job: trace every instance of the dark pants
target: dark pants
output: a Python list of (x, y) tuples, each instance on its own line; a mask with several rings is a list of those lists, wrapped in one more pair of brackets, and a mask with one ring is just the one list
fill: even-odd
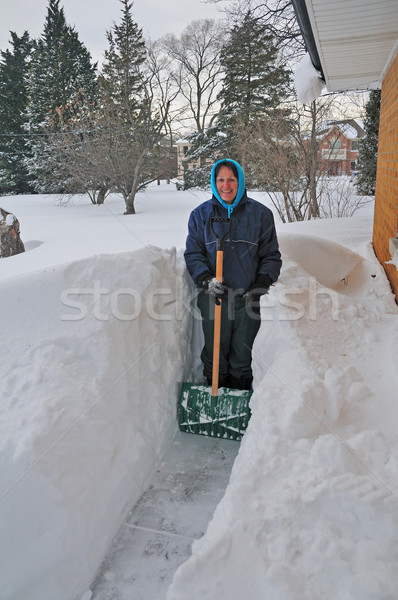
[[(234, 303), (222, 302), (221, 315), (220, 357), (219, 368), (219, 379), (220, 385), (228, 381), (227, 377), (246, 382), (252, 380), (252, 370), (251, 365), (252, 357), (251, 353), (253, 344), (261, 323), (260, 316), (246, 310), (245, 301), (241, 298), (235, 298)], [(202, 317), (202, 321), (205, 343), (201, 356), (204, 367), (204, 376), (211, 380), (212, 375), (215, 302), (207, 293), (200, 292), (197, 301)]]

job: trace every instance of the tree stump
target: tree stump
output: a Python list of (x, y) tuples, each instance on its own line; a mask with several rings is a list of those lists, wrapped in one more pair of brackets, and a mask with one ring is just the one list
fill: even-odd
[(13, 214), (6, 211), (0, 207), (0, 258), (3, 258), (25, 252), (25, 248), (20, 236), (20, 225), (18, 220)]

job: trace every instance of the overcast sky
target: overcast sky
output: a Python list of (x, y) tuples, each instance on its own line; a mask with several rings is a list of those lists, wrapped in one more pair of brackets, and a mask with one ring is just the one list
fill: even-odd
[[(199, 0), (135, 0), (133, 6), (133, 17), (145, 35), (155, 40), (167, 33), (180, 33), (192, 20), (202, 18), (218, 18), (220, 14), (214, 4), (206, 4)], [(111, 28), (113, 23), (120, 21), (121, 9), (120, 0), (61, 0), (60, 4), (64, 9), (67, 23), (75, 27), (81, 40), (90, 52), (94, 60), (101, 62), (104, 51), (107, 47), (105, 32)], [(49, 0), (0, 0), (0, 51), (9, 48), (10, 30), (20, 35), (27, 29), (32, 38), (36, 38), (42, 33)]]

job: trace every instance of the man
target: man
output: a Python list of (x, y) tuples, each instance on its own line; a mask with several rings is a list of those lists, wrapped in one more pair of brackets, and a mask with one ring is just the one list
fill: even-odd
[[(199, 291), (197, 302), (201, 313), (205, 343), (201, 356), (204, 367), (204, 374), (210, 385), (212, 377), (214, 304), (222, 299), (219, 381), (219, 385), (237, 389), (250, 389), (252, 383), (251, 350), (260, 325), (260, 298), (278, 278), (282, 264), (272, 212), (262, 204), (248, 197), (246, 193), (244, 172), (238, 163), (230, 159), (222, 159), (213, 166), (211, 176), (212, 199), (205, 202), (192, 211), (188, 225), (188, 234), (184, 256), (188, 270)], [(211, 217), (228, 217), (230, 228), (225, 239), (224, 254), (223, 283), (216, 280), (216, 239), (211, 227)], [(222, 236), (225, 223), (217, 223), (217, 235)]]

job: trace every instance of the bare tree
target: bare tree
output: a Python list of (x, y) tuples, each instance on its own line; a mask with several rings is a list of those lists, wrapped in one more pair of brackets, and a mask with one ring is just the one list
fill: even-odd
[(238, 122), (235, 129), (236, 142), (241, 160), (249, 179), (254, 187), (264, 190), (269, 197), (279, 216), (283, 222), (304, 220), (308, 203), (306, 193), (302, 186), (303, 158), (292, 132), (294, 125), (288, 122), (282, 114), (274, 114), (272, 119), (260, 119), (249, 125)]
[(180, 92), (173, 75), (173, 61), (169, 54), (164, 49), (163, 41), (159, 40), (154, 42), (149, 40), (147, 44), (146, 77), (146, 87), (147, 91), (151, 96), (151, 103), (156, 106), (164, 123), (165, 129), (168, 133), (172, 134), (172, 128), (173, 120), (181, 114), (181, 107), (173, 111), (171, 107), (176, 100)]
[[(155, 42), (147, 41), (147, 48), (146, 73), (146, 86), (147, 94), (150, 95), (150, 101), (151, 105), (155, 106), (158, 113), (164, 126), (165, 140), (162, 151), (168, 146), (168, 157), (166, 157), (166, 163), (171, 163), (175, 151), (174, 144), (175, 139), (176, 122), (182, 114), (182, 108), (176, 103), (180, 92), (172, 73), (172, 59), (169, 54), (164, 51), (163, 42), (159, 40)], [(165, 174), (167, 178), (168, 182), (173, 174), (170, 167)], [(161, 152), (161, 145), (157, 147)]]
[(158, 151), (158, 145), (163, 136), (163, 122), (152, 116), (150, 109), (138, 120), (128, 125), (114, 113), (113, 107), (103, 107), (103, 117), (105, 125), (103, 140), (105, 144), (103, 167), (110, 179), (111, 189), (122, 194), (126, 205), (125, 214), (135, 214), (135, 198), (138, 191), (146, 186), (157, 178), (161, 158)]
[(46, 129), (50, 147), (49, 158), (49, 166), (65, 193), (86, 193), (93, 204), (102, 204), (110, 190), (110, 179), (103, 170), (103, 126), (100, 114), (94, 103), (90, 102), (81, 91), (76, 98), (69, 104), (61, 107), (57, 107)]
[(159, 149), (159, 143), (164, 135), (164, 123), (167, 113), (162, 121), (157, 114), (152, 114), (151, 105), (147, 105), (147, 113), (130, 123), (124, 119), (121, 107), (107, 102), (106, 96), (97, 104), (89, 103), (85, 97), (81, 96), (72, 104), (56, 109), (47, 131), (51, 146), (50, 165), (55, 177), (61, 182), (65, 193), (87, 193), (93, 204), (102, 204), (110, 191), (121, 193), (126, 205), (126, 214), (135, 214), (134, 202), (136, 193), (157, 178), (163, 156)]
[(296, 59), (305, 53), (305, 49), (301, 32), (290, 0), (205, 0), (205, 2), (220, 5), (220, 11), (228, 15), (228, 19), (237, 22), (241, 22), (245, 14), (250, 11), (253, 17), (259, 21), (267, 25), (269, 31), (277, 42), (286, 59)]
[(355, 185), (349, 176), (334, 177), (329, 177), (324, 174), (320, 181), (322, 188), (320, 214), (321, 218), (330, 218), (351, 217), (361, 207), (373, 201), (373, 197), (368, 196), (359, 196)]
[(222, 44), (223, 32), (221, 25), (210, 18), (191, 22), (179, 38), (171, 34), (163, 38), (163, 46), (174, 62), (175, 67), (173, 73), (174, 80), (182, 97), (184, 111), (191, 115), (197, 132), (202, 133), (215, 116), (215, 110), (217, 103), (217, 93), (221, 78), (221, 68), (219, 57)]
[(235, 132), (238, 151), (248, 175), (248, 179), (253, 186), (264, 190), (271, 200), (282, 221), (298, 221), (329, 216), (350, 216), (362, 203), (357, 201), (349, 184), (342, 181), (332, 186), (326, 172), (327, 166), (333, 158), (340, 133), (336, 127), (336, 133), (327, 150), (320, 151), (320, 140), (335, 122), (331, 117), (336, 112), (336, 99), (332, 94), (306, 105), (296, 104), (289, 120), (281, 113), (274, 114), (272, 119), (260, 119), (248, 126), (241, 122), (237, 124)]

